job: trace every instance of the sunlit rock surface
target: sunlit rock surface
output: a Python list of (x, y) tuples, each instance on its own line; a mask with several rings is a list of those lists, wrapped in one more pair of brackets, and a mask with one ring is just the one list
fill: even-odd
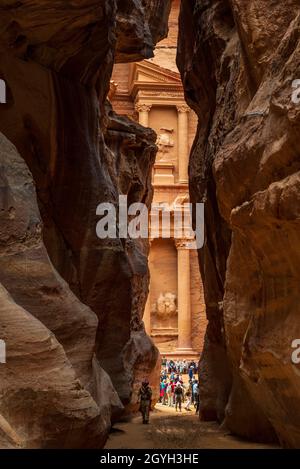
[(117, 210), (119, 194), (127, 195), (129, 202), (152, 203), (151, 172), (156, 153), (155, 134), (133, 122), (115, 115), (106, 101), (114, 61), (130, 61), (151, 56), (156, 42), (166, 35), (170, 1), (126, 1), (90, 0), (66, 2), (49, 0), (12, 2), (3, 0), (0, 4), (0, 78), (5, 80), (7, 88), (7, 104), (0, 104), (0, 232), (1, 338), (7, 342), (7, 364), (0, 364), (1, 380), (0, 407), (0, 444), (5, 447), (102, 447), (112, 422), (125, 410), (136, 409), (136, 387), (143, 376), (156, 377), (159, 354), (145, 333), (142, 318), (148, 288), (147, 245), (122, 239), (100, 240), (96, 235), (96, 207), (102, 202), (113, 203)]
[(277, 438), (284, 446), (300, 447), (300, 386), (299, 365), (292, 364), (292, 341), (300, 337), (299, 255), (300, 251), (299, 222), (300, 198), (300, 178), (299, 139), (300, 105), (292, 101), (293, 81), (299, 79), (300, 47), (299, 1), (293, 0), (280, 2), (232, 0), (183, 0), (181, 9), (178, 65), (181, 71), (187, 99), (199, 116), (199, 128), (190, 159), (190, 186), (193, 202), (206, 202), (206, 240), (204, 249), (198, 252), (205, 286), (206, 306), (209, 323), (206, 336), (205, 349), (200, 361), (201, 407), (202, 418), (223, 420), (234, 433), (256, 440), (271, 441)]

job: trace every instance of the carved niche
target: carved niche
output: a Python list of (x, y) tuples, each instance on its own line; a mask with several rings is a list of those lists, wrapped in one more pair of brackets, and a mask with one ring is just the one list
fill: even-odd
[(158, 156), (158, 160), (162, 160), (164, 159), (166, 154), (170, 152), (170, 148), (174, 147), (175, 143), (174, 142), (174, 136), (173, 138), (174, 129), (170, 128), (161, 128), (157, 139), (158, 153), (157, 158)]
[(154, 306), (154, 311), (159, 318), (168, 318), (175, 315), (177, 311), (176, 302), (176, 295), (170, 292), (164, 293), (166, 294), (161, 293), (158, 298)]

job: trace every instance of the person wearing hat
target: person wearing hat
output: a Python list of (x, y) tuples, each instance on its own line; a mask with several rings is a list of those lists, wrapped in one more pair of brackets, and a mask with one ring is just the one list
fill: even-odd
[(142, 414), (143, 420), (143, 424), (148, 424), (149, 422), (149, 415), (151, 407), (152, 393), (151, 387), (149, 386), (149, 382), (146, 378), (143, 382), (138, 394), (138, 398), (140, 403), (140, 407), (139, 409)]

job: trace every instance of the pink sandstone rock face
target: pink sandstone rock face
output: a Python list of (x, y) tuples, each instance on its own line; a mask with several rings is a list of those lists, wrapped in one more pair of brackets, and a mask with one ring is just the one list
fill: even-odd
[[(0, 133), (1, 195), (0, 227), (1, 339), (5, 341), (7, 351), (6, 364), (1, 365), (1, 415), (15, 434), (19, 445), (25, 447), (38, 447), (44, 439), (43, 446), (52, 447), (61, 438), (60, 444), (64, 447), (82, 445), (91, 447), (103, 443), (103, 436), (110, 422), (110, 416), (114, 408), (121, 408), (121, 404), (108, 376), (93, 364), (97, 319), (94, 313), (77, 298), (51, 264), (42, 239), (42, 224), (38, 209), (32, 177), (24, 161), (10, 142)], [(99, 395), (102, 388), (109, 397), (105, 400)], [(91, 432), (90, 436), (85, 432), (89, 427)]]
[[(156, 377), (159, 354), (144, 331), (142, 316), (148, 288), (147, 245), (120, 239), (102, 241), (96, 237), (96, 208), (100, 202), (110, 202), (118, 208), (118, 194), (128, 195), (129, 203), (141, 201), (150, 204), (152, 196), (151, 171), (157, 149), (155, 133), (127, 119), (115, 116), (106, 100), (114, 60), (133, 60), (150, 56), (156, 41), (166, 34), (170, 2), (157, 0), (126, 2), (100, 0), (96, 3), (90, 0), (66, 2), (50, 0), (23, 2), (2, 1), (0, 8), (0, 76), (7, 84), (7, 104), (1, 104), (0, 115), (0, 283), (1, 338), (7, 342), (7, 365), (1, 365), (0, 420), (0, 444), (5, 447), (102, 447), (113, 419), (117, 419), (124, 407), (127, 411), (136, 409), (136, 387), (143, 376)], [(133, 41), (136, 47), (127, 46), (122, 38), (125, 27), (128, 41), (131, 35), (139, 34), (139, 41)]]
[(178, 58), (188, 102), (199, 115), (199, 126), (190, 161), (190, 185), (193, 202), (205, 201), (206, 210), (206, 243), (199, 256), (205, 288), (206, 305), (209, 322), (206, 335), (205, 349), (200, 361), (201, 413), (203, 419), (217, 418), (236, 434), (260, 441), (279, 440), (282, 445), (289, 447), (300, 447), (300, 387), (299, 366), (291, 362), (292, 341), (300, 337), (299, 254), (300, 173), (299, 144), (300, 105), (292, 100), (292, 81), (299, 79), (300, 47), (300, 19), (299, 2), (295, 0), (283, 2), (233, 0), (229, 2), (225, 0), (182, 0)]
[(153, 57), (153, 51), (156, 43), (167, 36), (168, 30), (168, 21), (172, 2), (168, 0), (148, 0), (144, 1), (128, 0), (125, 1), (117, 0), (118, 9), (117, 10), (117, 45), (116, 62), (122, 63), (127, 62), (132, 62)]

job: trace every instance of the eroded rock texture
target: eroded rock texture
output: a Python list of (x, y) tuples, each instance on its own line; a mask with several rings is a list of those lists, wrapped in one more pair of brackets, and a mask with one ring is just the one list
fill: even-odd
[(114, 60), (134, 60), (150, 56), (157, 41), (166, 35), (170, 2), (157, 0), (141, 1), (82, 0), (69, 2), (48, 0), (14, 2), (0, 0), (0, 76), (7, 84), (7, 103), (0, 107), (0, 280), (1, 339), (7, 343), (7, 364), (1, 365), (0, 418), (0, 444), (5, 447), (99, 447), (103, 445), (112, 420), (125, 410), (135, 409), (137, 380), (145, 375), (156, 377), (159, 354), (145, 333), (142, 318), (148, 286), (147, 249), (145, 244), (122, 239), (100, 240), (96, 235), (96, 208), (101, 201), (114, 204), (118, 212), (118, 194), (128, 195), (129, 202), (152, 202), (151, 169), (156, 153), (155, 134), (133, 122), (115, 115), (106, 100)]
[(300, 386), (299, 367), (291, 362), (292, 340), (300, 337), (299, 252), (300, 169), (299, 146), (300, 105), (292, 102), (293, 80), (299, 79), (300, 49), (300, 16), (298, 0), (281, 2), (268, 0), (182, 0), (178, 61), (181, 70), (188, 102), (197, 111), (200, 122), (190, 161), (190, 183), (191, 195), (194, 202), (204, 201), (206, 206), (206, 243), (199, 256), (205, 286), (206, 304), (209, 323), (206, 336), (205, 349), (200, 362), (202, 419), (218, 418), (237, 434), (258, 440), (269, 441), (278, 438), (283, 445), (293, 447), (300, 446)]

